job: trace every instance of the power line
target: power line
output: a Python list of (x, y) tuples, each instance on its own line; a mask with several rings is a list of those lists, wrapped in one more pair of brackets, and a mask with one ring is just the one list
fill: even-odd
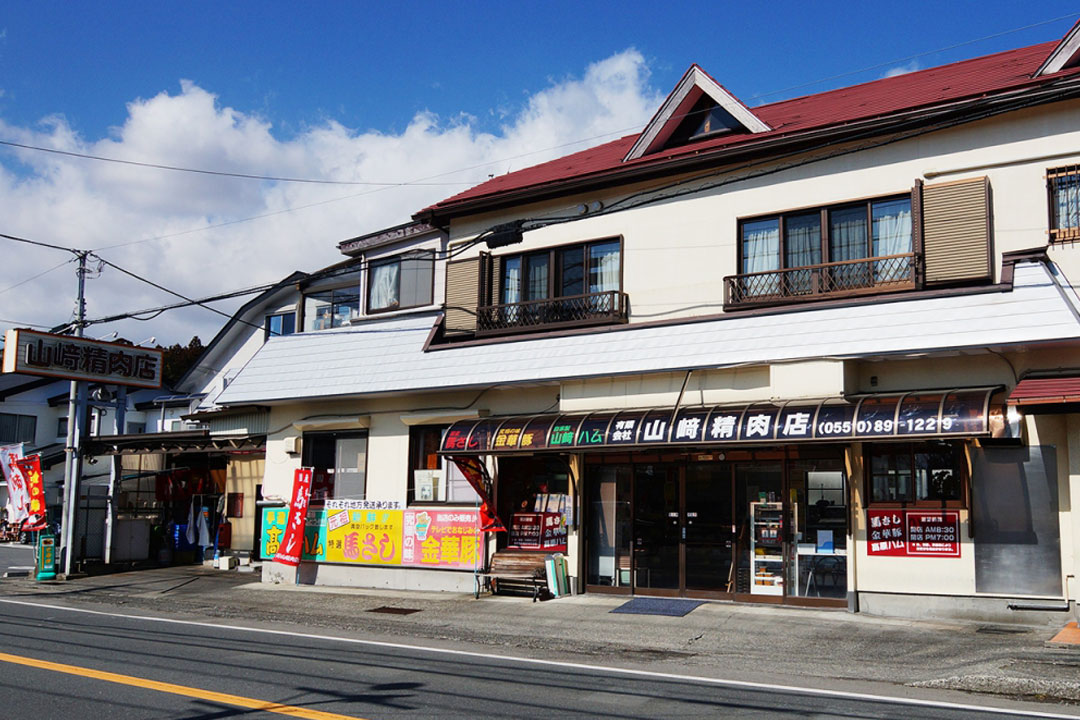
[(901, 58), (830, 76), (813, 81), (769, 92), (752, 95), (746, 98), (750, 100), (784, 93), (794, 90), (800, 89), (873, 70), (906, 62), (930, 55), (955, 49), (987, 40), (1038, 27), (1063, 20), (1077, 17), (1077, 13), (1071, 13), (1059, 17), (1004, 31), (937, 49), (927, 51)]
[(439, 186), (470, 184), (466, 182), (429, 183), (421, 182), (393, 182), (347, 181), (252, 174), (184, 167), (155, 163), (120, 159), (75, 152), (0, 140), (0, 145), (71, 157), (147, 168), (214, 176), (279, 182), (313, 184), (357, 186), (378, 186), (391, 187), (416, 185)]
[(0, 238), (7, 239), (16, 242), (54, 249), (69, 252), (78, 255), (83, 251), (76, 249), (61, 246), (28, 239), (16, 236), (4, 234), (0, 233)]
[(57, 265), (8, 287), (0, 290), (0, 294), (3, 294), (35, 280), (64, 266), (74, 261), (74, 259), (68, 259)]

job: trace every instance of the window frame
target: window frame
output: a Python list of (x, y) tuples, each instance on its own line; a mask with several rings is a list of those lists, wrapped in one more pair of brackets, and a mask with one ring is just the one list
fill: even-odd
[[(435, 298), (436, 250), (428, 248), (411, 250), (391, 256), (369, 260), (365, 276), (365, 288), (363, 294), (363, 306), (366, 314), (373, 315), (429, 306), (434, 305)], [(402, 260), (421, 260), (429, 255), (431, 266), (431, 282), (426, 303), (407, 305), (400, 304), (402, 295)], [(392, 264), (398, 264), (397, 292), (398, 303), (384, 308), (372, 308), (371, 295), (373, 287), (373, 277), (375, 269)]]
[[(313, 431), (303, 433), (301, 443), (301, 466), (313, 468), (313, 474), (317, 470), (313, 456), (315, 450), (314, 446), (317, 441), (329, 439), (334, 441), (335, 465), (338, 451), (337, 443), (342, 440), (364, 439), (365, 443), (364, 454), (364, 465), (362, 469), (364, 481), (363, 486), (363, 497), (355, 499), (366, 499), (368, 484), (368, 467), (370, 451), (369, 433), (367, 429), (345, 430)], [(318, 504), (327, 498), (337, 498), (337, 475), (335, 466), (332, 493), (325, 498), (313, 499)]]
[(344, 305), (344, 302), (334, 302), (333, 293), (344, 291), (355, 291), (356, 297), (356, 309), (358, 316), (363, 306), (363, 293), (359, 283), (359, 276), (353, 282), (323, 287), (306, 288), (302, 291), (300, 304), (302, 308), (300, 322), (301, 332), (316, 332), (348, 326), (347, 324), (337, 325), (332, 324), (329, 328), (315, 328), (307, 329), (308, 319), (308, 299), (315, 295), (326, 293), (331, 293), (331, 299), (330, 304), (332, 317), (337, 317), (334, 307), (338, 305)]
[[(284, 312), (270, 313), (264, 316), (264, 342), (271, 337), (282, 337), (296, 333), (296, 312), (293, 310)], [(284, 326), (284, 318), (292, 316), (293, 324), (292, 330), (288, 332), (274, 333), (271, 329), (271, 321), (275, 318), (281, 318)]]
[[(776, 220), (778, 225), (778, 266), (776, 270), (768, 270), (763, 272), (780, 272), (841, 261), (831, 259), (830, 244), (832, 212), (859, 207), (864, 207), (866, 226), (866, 254), (861, 259), (872, 259), (879, 256), (873, 255), (873, 209), (875, 204), (907, 199), (912, 213), (911, 253), (916, 253), (916, 235), (913, 191), (855, 199), (827, 205), (817, 205), (737, 218), (736, 239), (737, 256), (736, 261), (737, 275), (753, 274), (744, 270), (743, 229), (746, 224), (771, 220)], [(786, 236), (786, 219), (810, 215), (816, 212), (819, 216), (819, 243), (820, 262), (813, 265), (789, 265), (785, 262), (787, 257)]]
[[(415, 491), (414, 470), (442, 470), (443, 483), (448, 483), (453, 462), (450, 458), (437, 455), (438, 467), (434, 468), (427, 467), (427, 462), (421, 463), (423, 450), (420, 436), (426, 433), (437, 433), (438, 437), (434, 446), (436, 450), (441, 446), (443, 436), (450, 426), (449, 424), (432, 424), (409, 426), (409, 442), (407, 479), (407, 507), (440, 507), (473, 506), (479, 501), (475, 498), (467, 500), (440, 500), (436, 499), (428, 500), (417, 500)], [(449, 488), (447, 484), (445, 494), (449, 498)], [(422, 463), (425, 467), (419, 467)]]
[[(541, 300), (551, 300), (568, 297), (578, 297), (574, 295), (554, 294), (563, 286), (563, 271), (559, 261), (562, 253), (567, 250), (581, 248), (583, 261), (582, 274), (583, 292), (578, 295), (590, 295), (589, 286), (591, 248), (595, 246), (616, 243), (618, 247), (619, 259), (619, 270), (618, 287), (615, 292), (624, 292), (625, 283), (624, 240), (622, 236), (618, 235), (536, 249), (511, 254), (496, 256), (500, 261), (499, 271), (501, 275), (498, 279), (499, 297), (494, 299), (493, 305), (509, 305)], [(540, 298), (525, 299), (526, 291), (529, 259), (545, 256), (548, 264), (548, 273), (546, 295)], [(506, 301), (507, 286), (505, 272), (507, 263), (515, 259), (520, 260), (520, 281), (519, 299), (512, 303)]]
[(1046, 173), (1048, 224), (1048, 238), (1050, 243), (1073, 242), (1080, 240), (1080, 223), (1076, 226), (1061, 226), (1058, 211), (1057, 192), (1066, 183), (1075, 186), (1080, 186), (1080, 165), (1071, 165), (1048, 169)]
[[(952, 440), (923, 440), (925, 441), (865, 443), (863, 453), (863, 488), (865, 500), (864, 507), (883, 509), (893, 508), (930, 509), (967, 509), (970, 505), (971, 477), (965, 441)], [(921, 451), (925, 452), (934, 449), (935, 445), (949, 447), (953, 458), (953, 470), (958, 476), (958, 497), (953, 499), (920, 499), (915, 496), (915, 475), (916, 465), (915, 456)], [(875, 500), (873, 493), (873, 460), (876, 451), (884, 450), (891, 455), (901, 455), (900, 450), (907, 450), (911, 469), (912, 499), (898, 500)]]
[[(0, 417), (6, 416), (12, 418), (13, 423), (14, 435), (12, 438), (0, 438), (0, 444), (14, 443), (22, 443), (35, 444), (36, 438), (38, 417), (35, 415), (27, 415), (16, 413), (12, 413), (2, 412)], [(20, 433), (20, 427), (25, 420), (30, 420), (30, 429), (29, 438), (23, 438), (24, 433)]]

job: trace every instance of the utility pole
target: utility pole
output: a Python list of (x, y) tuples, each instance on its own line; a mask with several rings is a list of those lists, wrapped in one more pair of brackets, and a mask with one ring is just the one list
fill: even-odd
[[(82, 471), (81, 445), (84, 434), (86, 399), (85, 389), (82, 382), (73, 379), (70, 384), (69, 392), (64, 494), (63, 501), (63, 522), (61, 530), (61, 552), (65, 577), (71, 574), (73, 566), (73, 556), (76, 552), (76, 522), (79, 499), (79, 482)], [(78, 291), (74, 337), (82, 337), (85, 323), (85, 284), (89, 251), (78, 251)]]

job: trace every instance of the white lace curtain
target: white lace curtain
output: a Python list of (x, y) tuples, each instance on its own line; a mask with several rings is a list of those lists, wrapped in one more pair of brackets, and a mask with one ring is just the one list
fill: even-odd
[(590, 252), (590, 285), (589, 292), (594, 293), (619, 290), (620, 276), (620, 255), (618, 245), (609, 245), (593, 247)]
[(399, 264), (395, 262), (374, 267), (371, 274), (370, 305), (371, 309), (383, 309), (397, 306), (399, 302), (398, 292), (399, 286)]

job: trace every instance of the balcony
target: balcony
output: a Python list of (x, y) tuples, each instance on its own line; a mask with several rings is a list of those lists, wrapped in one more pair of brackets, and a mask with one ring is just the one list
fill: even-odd
[(742, 274), (725, 277), (725, 308), (748, 308), (853, 296), (885, 293), (915, 289), (918, 285), (919, 257), (913, 253), (858, 259), (770, 271)]
[(498, 335), (627, 322), (629, 303), (627, 294), (619, 291), (605, 291), (596, 293), (477, 307), (477, 336)]

